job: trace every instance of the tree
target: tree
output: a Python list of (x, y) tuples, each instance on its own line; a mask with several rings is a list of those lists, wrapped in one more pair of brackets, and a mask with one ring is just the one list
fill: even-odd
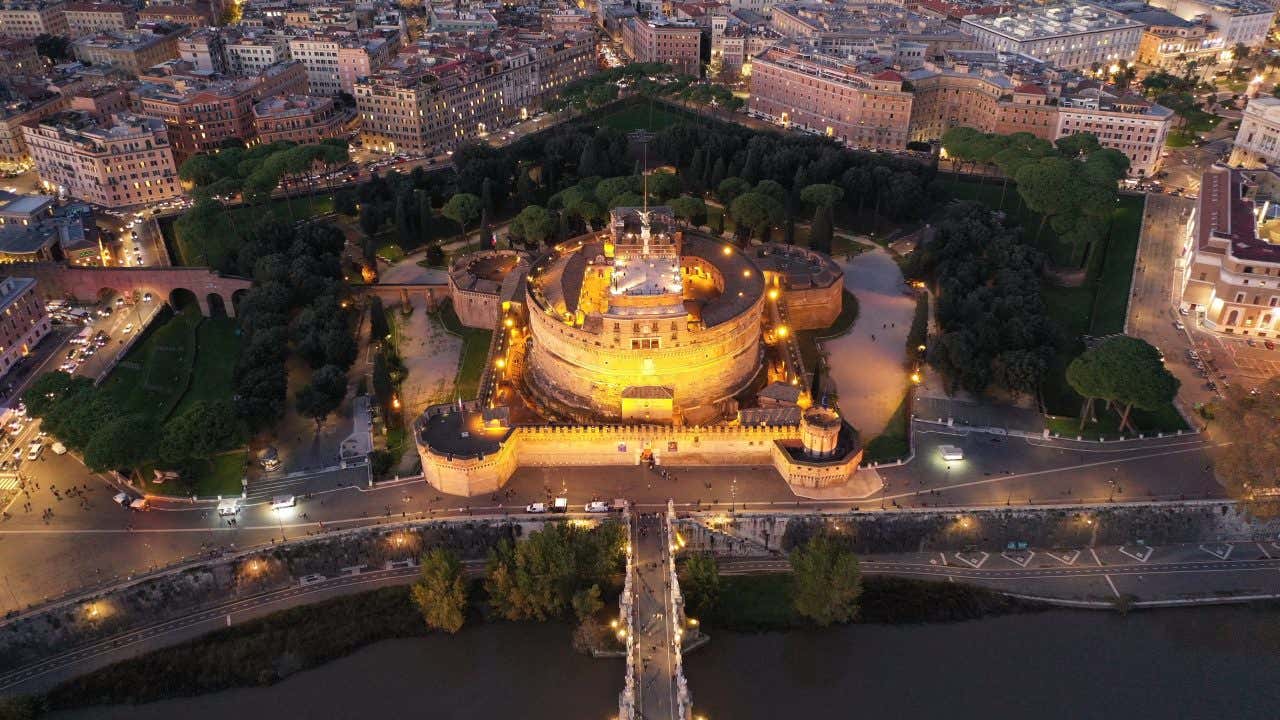
[(1259, 494), (1280, 492), (1280, 433), (1276, 430), (1280, 419), (1280, 378), (1271, 378), (1254, 392), (1237, 385), (1226, 389), (1224, 400), (1214, 410), (1208, 433), (1215, 441), (1213, 451), (1215, 473), (1232, 498), (1265, 497), (1274, 501), (1275, 496)]
[(803, 546), (792, 551), (790, 558), (793, 574), (793, 604), (799, 614), (824, 627), (834, 623), (849, 622), (857, 617), (861, 592), (861, 575), (858, 560), (846, 544), (826, 533), (820, 533), (812, 538)]
[(198, 401), (180, 414), (171, 418), (164, 423), (157, 451), (158, 459), (172, 466), (179, 465), (189, 460), (208, 458), (234, 445), (240, 433), (234, 407), (229, 400)]
[(806, 186), (800, 192), (800, 198), (803, 202), (816, 208), (827, 207), (833, 207), (844, 198), (844, 191), (841, 187), (831, 184), (821, 183)]
[(522, 238), (528, 243), (536, 247), (550, 238), (555, 229), (555, 224), (547, 210), (537, 205), (528, 205), (510, 222), (509, 231), (512, 235)]
[(603, 609), (604, 604), (601, 598), (601, 592), (598, 584), (593, 584), (588, 587), (578, 591), (574, 595), (571, 602), (575, 616), (580, 623), (588, 621)]
[(300, 413), (315, 420), (318, 432), (320, 425), (327, 416), (338, 408), (346, 392), (347, 384), (345, 371), (334, 365), (325, 365), (313, 373), (311, 381), (298, 392), (295, 399), (296, 407)]
[(441, 210), (441, 214), (453, 221), (459, 226), (463, 241), (465, 241), (469, 224), (480, 216), (481, 202), (480, 197), (467, 193), (458, 193), (453, 195)]
[(750, 234), (762, 235), (771, 227), (782, 222), (784, 218), (784, 209), (781, 203), (771, 196), (752, 191), (739, 196), (730, 204), (729, 213), (739, 229), (739, 236)]
[(456, 633), (464, 625), (467, 602), (467, 591), (461, 563), (454, 553), (444, 548), (433, 548), (421, 558), (421, 576), (411, 589), (411, 595), (429, 628), (443, 630), (449, 633)]
[(681, 187), (680, 180), (672, 173), (658, 172), (649, 175), (647, 184), (651, 204), (661, 203), (679, 194)]
[(725, 179), (716, 185), (716, 197), (723, 203), (727, 205), (739, 196), (750, 191), (751, 187), (749, 183), (743, 179), (738, 177), (730, 177)]
[(693, 225), (699, 225), (705, 219), (707, 212), (707, 207), (705, 202), (699, 198), (687, 196), (681, 196), (670, 201), (670, 206), (677, 217)]
[(34, 45), (38, 54), (56, 63), (73, 60), (72, 45), (70, 38), (59, 35), (41, 34), (34, 39)]
[(714, 609), (718, 601), (721, 589), (721, 582), (715, 557), (708, 553), (698, 553), (691, 556), (685, 565), (679, 581), (681, 590), (684, 596), (687, 610), (695, 616), (704, 616)]
[(1165, 367), (1158, 350), (1143, 340), (1123, 335), (1116, 335), (1107, 338), (1072, 361), (1067, 370), (1067, 380), (1086, 400), (1086, 407), (1082, 412), (1082, 426), (1093, 399), (1102, 399), (1122, 405), (1119, 428), (1133, 430), (1130, 421), (1130, 413), (1134, 407), (1150, 411), (1158, 410), (1172, 401), (1176, 394), (1180, 383)]
[(392, 404), (394, 389), (390, 373), (388, 361), (384, 350), (380, 350), (374, 356), (371, 382), (374, 396), (383, 410), (384, 416), (390, 418), (395, 416), (390, 412)]
[(143, 417), (136, 415), (122, 415), (107, 419), (95, 430), (84, 449), (83, 458), (86, 465), (95, 472), (104, 472), (110, 470), (133, 467), (145, 460), (145, 454), (155, 431)]
[(811, 226), (808, 246), (812, 249), (829, 255), (832, 251), (833, 239), (833, 208), (828, 205), (820, 205), (815, 212), (814, 220)]
[(390, 337), (390, 330), (384, 307), (381, 299), (378, 295), (373, 295), (370, 300), (369, 306), (370, 324), (370, 331), (371, 341), (379, 345)]

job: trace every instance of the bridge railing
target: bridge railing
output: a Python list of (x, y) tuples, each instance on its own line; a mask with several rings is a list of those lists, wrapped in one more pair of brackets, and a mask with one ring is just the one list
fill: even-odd
[(672, 625), (672, 635), (675, 639), (674, 646), (671, 650), (673, 658), (673, 669), (676, 685), (676, 712), (675, 717), (679, 720), (689, 720), (692, 715), (692, 700), (687, 680), (683, 672), (682, 657), (682, 640), (684, 632), (685, 618), (683, 599), (679, 585), (675, 562), (676, 538), (672, 524), (674, 510), (673, 501), (669, 498), (664, 519), (666, 537), (668, 544), (665, 550), (670, 589), (669, 605), (671, 610), (668, 620)]
[(626, 659), (624, 686), (619, 695), (619, 720), (635, 720), (636, 714), (637, 673), (642, 665), (637, 661), (639, 646), (635, 638), (634, 607), (635, 566), (634, 561), (634, 540), (631, 510), (629, 506), (623, 511), (623, 521), (628, 529), (628, 542), (625, 549), (626, 568), (623, 591), (619, 597), (620, 617), (620, 631), (625, 633)]

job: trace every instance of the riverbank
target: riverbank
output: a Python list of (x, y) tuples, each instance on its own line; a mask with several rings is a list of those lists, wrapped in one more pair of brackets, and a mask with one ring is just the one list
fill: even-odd
[[(1042, 603), (1010, 597), (981, 587), (959, 583), (927, 581), (886, 576), (864, 576), (857, 624), (912, 624), (956, 622), (1044, 610), (1050, 606)], [(741, 632), (781, 631), (813, 628), (813, 624), (803, 618), (795, 611), (792, 601), (792, 576), (789, 572), (764, 575), (723, 576), (717, 606), (700, 620), (704, 628), (713, 633), (717, 629)]]
[[(43, 696), (26, 698), (10, 706), (0, 706), (0, 720), (41, 717), (44, 713), (103, 705), (138, 704), (207, 694), (238, 688), (273, 685), (297, 673), (317, 668), (380, 641), (439, 635), (428, 631), (406, 587), (396, 586), (335, 598), (316, 604), (292, 608), (208, 634), (201, 638), (117, 663), (59, 685)], [(899, 624), (958, 621), (1038, 610), (1044, 606), (962, 584), (874, 577), (865, 579), (860, 622)], [(790, 603), (790, 574), (725, 577), (719, 610), (702, 619), (707, 630), (786, 630), (812, 627), (796, 615)], [(471, 583), (468, 627), (511, 624), (487, 619), (487, 600), (479, 582)], [(571, 632), (564, 632), (560, 639), (567, 650), (571, 645)]]

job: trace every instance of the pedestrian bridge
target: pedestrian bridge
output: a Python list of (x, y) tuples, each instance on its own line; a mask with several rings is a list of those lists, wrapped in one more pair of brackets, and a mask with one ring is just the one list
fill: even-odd
[(81, 267), (52, 262), (15, 263), (6, 267), (6, 274), (36, 279), (36, 293), (44, 300), (72, 299), (79, 302), (92, 303), (100, 301), (108, 290), (124, 296), (149, 293), (161, 301), (167, 301), (176, 306), (184, 304), (184, 298), (194, 298), (204, 315), (209, 316), (216, 310), (230, 317), (235, 315), (235, 306), (241, 294), (253, 285), (250, 279), (226, 276), (206, 267)]
[(620, 601), (627, 649), (626, 678), (619, 700), (619, 720), (691, 720), (691, 696), (682, 666), (682, 654), (688, 622), (685, 616), (674, 563), (675, 535), (672, 530), (673, 509), (669, 500), (666, 512), (628, 515), (630, 541), (627, 553), (627, 569), (624, 588)]

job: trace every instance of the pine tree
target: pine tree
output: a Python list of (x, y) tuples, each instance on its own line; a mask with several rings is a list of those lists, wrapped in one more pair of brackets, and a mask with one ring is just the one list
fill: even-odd
[(585, 145), (579, 159), (577, 173), (580, 178), (584, 178), (602, 175), (601, 168), (601, 160), (594, 141), (588, 141)]
[(717, 159), (712, 171), (708, 187), (713, 188), (717, 188), (720, 184), (727, 176), (726, 164), (723, 157)]
[(753, 185), (759, 181), (761, 160), (757, 148), (754, 144), (748, 150), (743, 168), (739, 176)]
[(822, 206), (817, 209), (814, 220), (811, 226), (809, 245), (811, 249), (830, 254), (832, 247), (833, 223), (833, 209), (829, 206)]
[(702, 182), (705, 171), (706, 161), (705, 152), (701, 147), (695, 150), (686, 178), (690, 178), (687, 184), (690, 190), (701, 191), (702, 187)]

